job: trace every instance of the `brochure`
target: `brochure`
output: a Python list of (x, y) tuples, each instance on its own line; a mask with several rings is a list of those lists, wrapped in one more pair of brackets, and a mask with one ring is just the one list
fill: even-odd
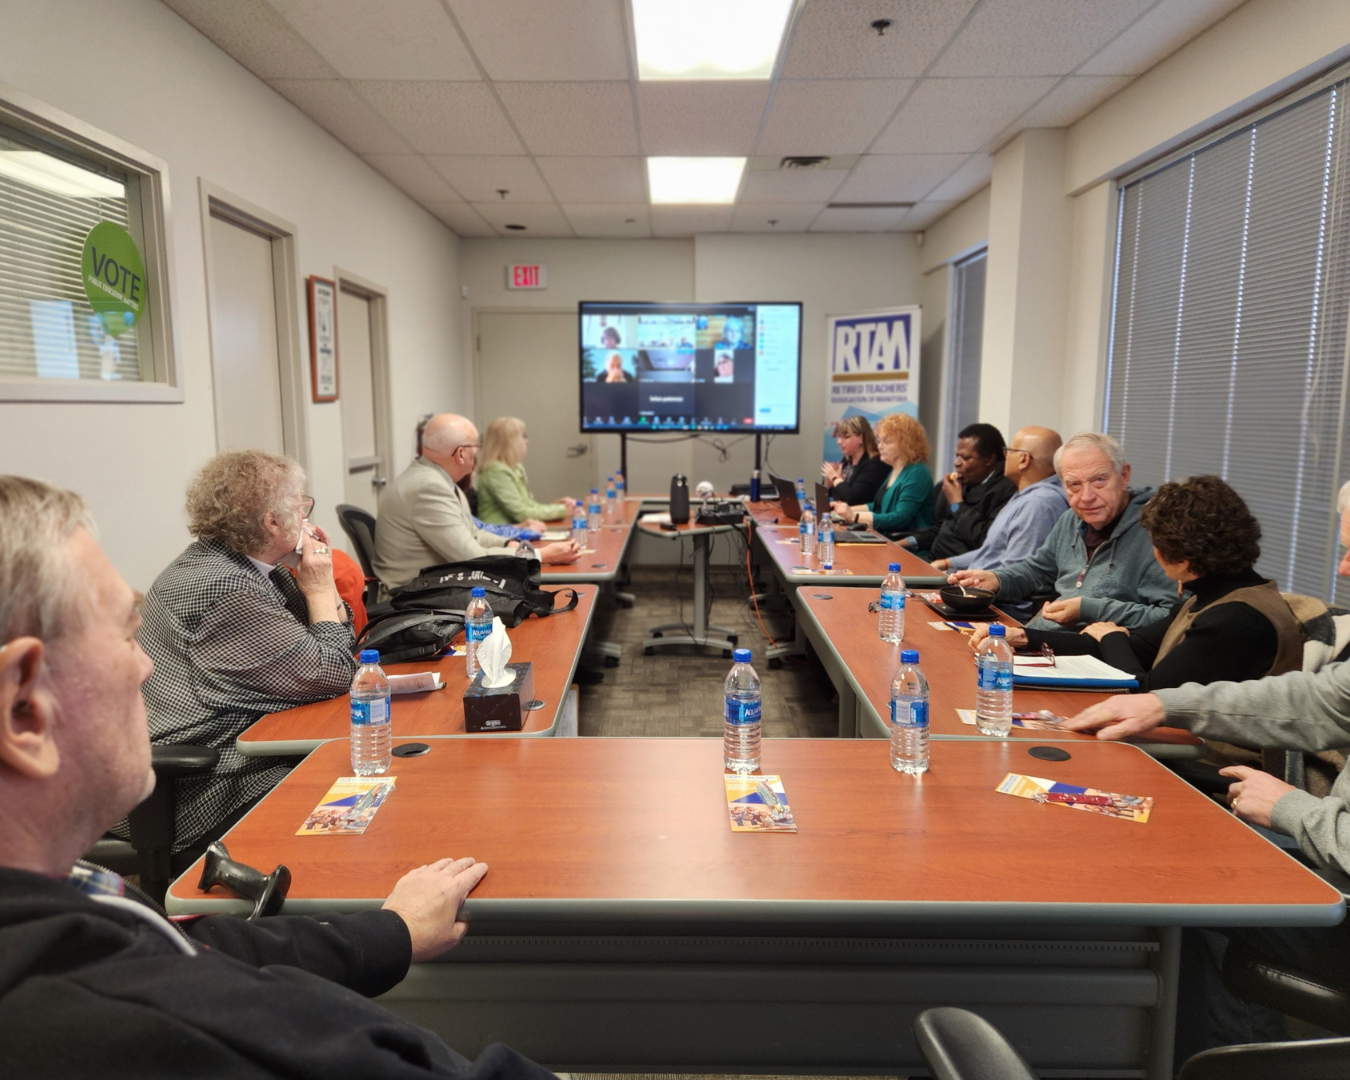
[(747, 775), (725, 774), (724, 783), (732, 831), (760, 831), (797, 832), (797, 827), (786, 798), (784, 786), (778, 775)]
[(390, 686), (390, 692), (394, 695), (427, 692), (445, 688), (445, 683), (441, 681), (437, 672), (433, 671), (424, 671), (415, 673), (387, 675)]
[(997, 792), (1142, 823), (1147, 823), (1153, 804), (1153, 798), (1118, 794), (1092, 788), (1069, 785), (1042, 778), (1009, 773), (996, 788)]
[(362, 834), (368, 826), (378, 810), (395, 786), (396, 777), (345, 777), (337, 779), (321, 802), (307, 818), (295, 835)]

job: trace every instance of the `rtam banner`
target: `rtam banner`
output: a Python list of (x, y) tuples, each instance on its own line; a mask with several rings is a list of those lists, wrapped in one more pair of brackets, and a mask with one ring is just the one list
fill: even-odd
[(917, 417), (919, 396), (920, 307), (910, 306), (881, 311), (827, 318), (829, 346), (828, 399), (823, 436), (824, 460), (837, 461), (841, 456), (834, 439), (835, 425), (847, 416), (862, 415), (873, 424), (887, 413), (904, 412)]

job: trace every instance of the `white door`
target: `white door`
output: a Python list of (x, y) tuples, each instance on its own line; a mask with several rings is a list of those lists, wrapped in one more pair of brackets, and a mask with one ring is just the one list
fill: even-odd
[(520, 312), (481, 312), (478, 318), (477, 367), (478, 415), (474, 418), (481, 433), (492, 419), (501, 416), (517, 416), (525, 422), (529, 436), (529, 453), (525, 463), (534, 495), (542, 502), (585, 495), (596, 483), (592, 437), (580, 434), (578, 330), (576, 313)]
[(386, 477), (380, 452), (380, 425), (377, 417), (373, 370), (373, 324), (370, 298), (343, 290), (339, 290), (337, 318), (339, 379), (344, 458), (346, 467), (345, 501), (376, 515), (379, 489)]
[(209, 299), (218, 450), (259, 448), (279, 455), (285, 452), (273, 266), (272, 239), (213, 216), (209, 216), (210, 240)]

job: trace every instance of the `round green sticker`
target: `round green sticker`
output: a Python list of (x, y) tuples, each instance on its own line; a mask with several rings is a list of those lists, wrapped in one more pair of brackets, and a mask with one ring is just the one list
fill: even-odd
[(85, 292), (95, 312), (100, 315), (110, 334), (117, 336), (136, 324), (146, 307), (146, 278), (142, 259), (134, 241), (125, 228), (112, 222), (102, 222), (92, 229), (85, 240), (82, 257), (82, 276)]

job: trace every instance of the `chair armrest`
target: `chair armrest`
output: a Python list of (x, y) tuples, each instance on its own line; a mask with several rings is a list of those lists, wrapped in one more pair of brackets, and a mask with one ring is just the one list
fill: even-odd
[(173, 744), (152, 745), (152, 763), (157, 779), (166, 780), (208, 772), (218, 764), (220, 756), (219, 750), (209, 747)]
[(939, 1007), (926, 1010), (915, 1019), (913, 1027), (919, 1048), (935, 1080), (1038, 1080), (1017, 1052), (995, 1027), (974, 1013), (954, 1007)]
[(1189, 1059), (1177, 1074), (1178, 1080), (1304, 1080), (1313, 1076), (1321, 1080), (1345, 1080), (1350, 1077), (1350, 1037), (1286, 1042), (1248, 1044), (1217, 1048), (1200, 1052)]
[(1235, 940), (1228, 945), (1223, 959), (1222, 974), (1224, 985), (1239, 998), (1298, 1018), (1338, 1034), (1350, 1034), (1350, 993), (1288, 965), (1263, 957)]

